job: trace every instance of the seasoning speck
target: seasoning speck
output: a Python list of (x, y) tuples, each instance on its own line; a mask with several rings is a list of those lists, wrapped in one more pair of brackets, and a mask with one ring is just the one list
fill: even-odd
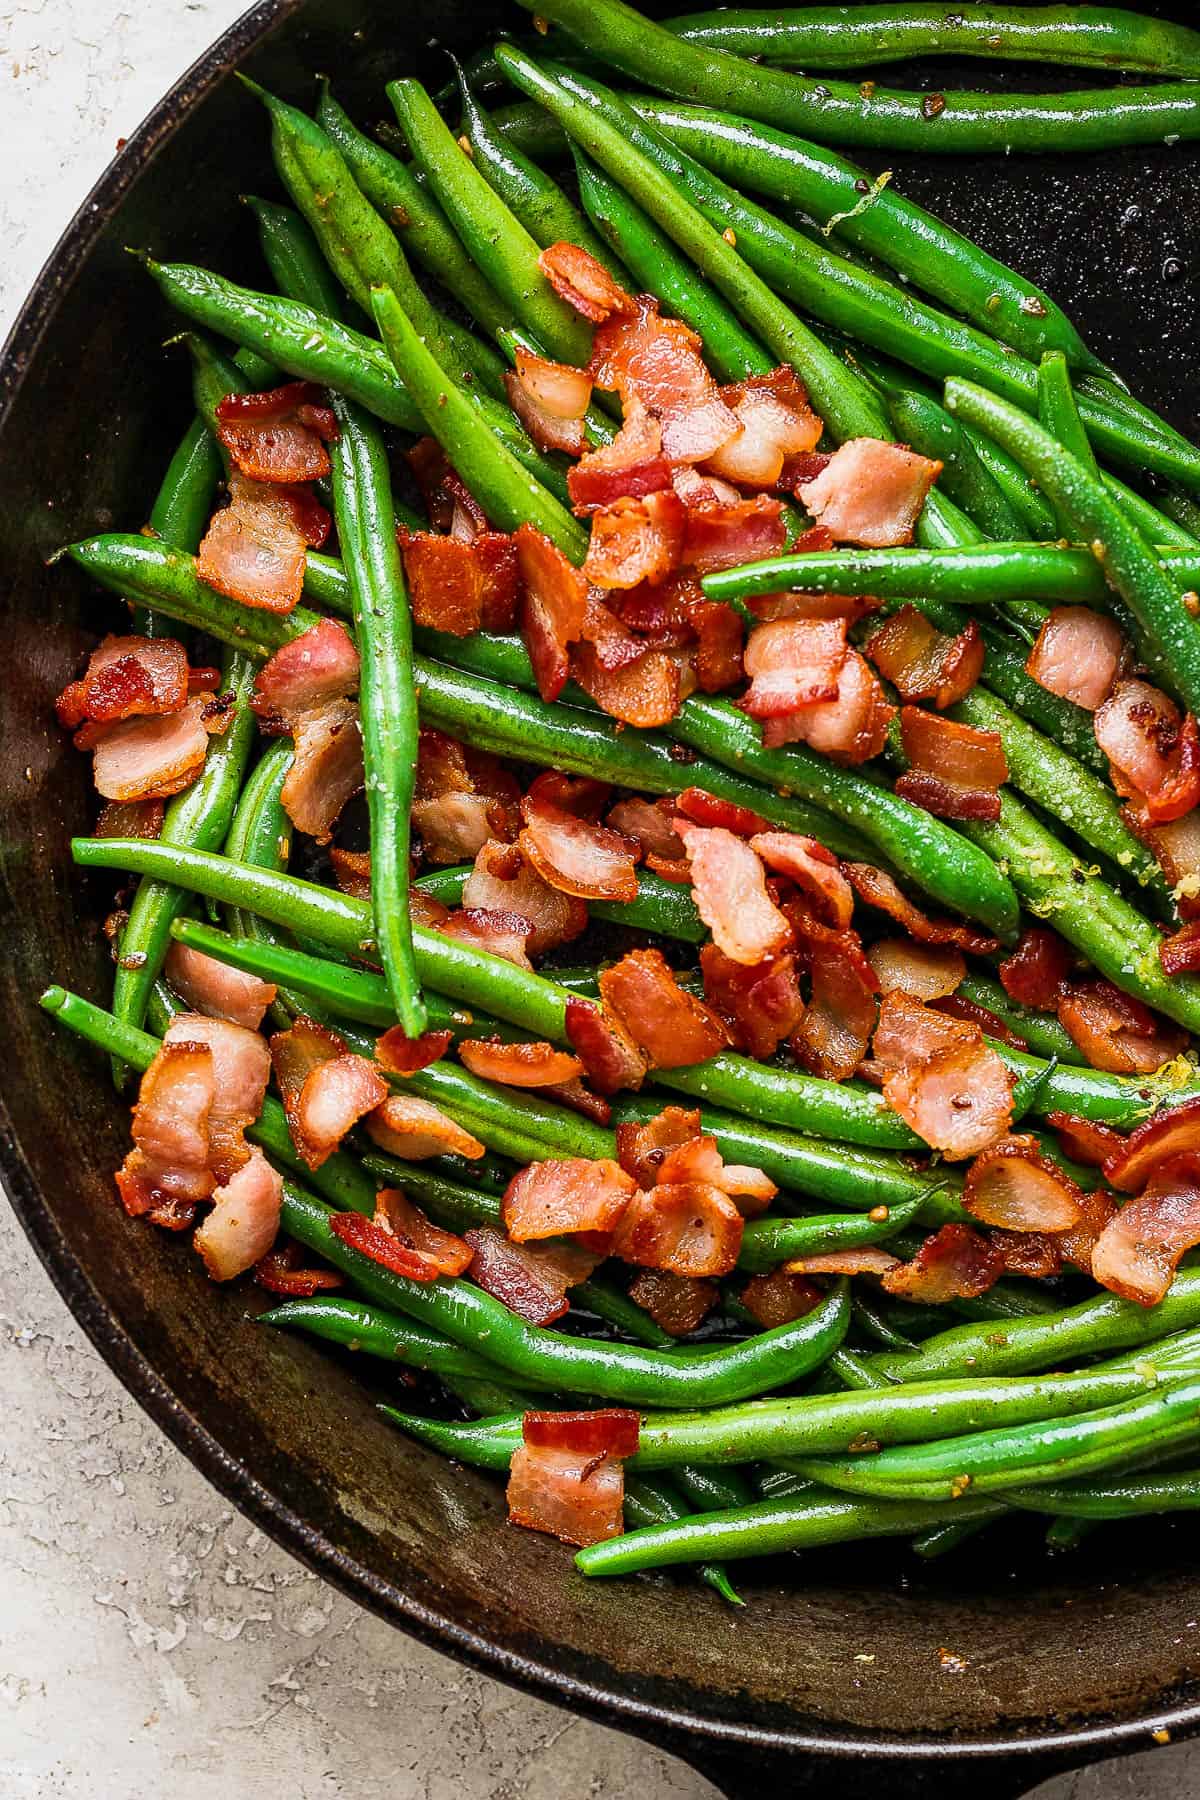
[(944, 111), (946, 104), (945, 96), (940, 93), (931, 93), (924, 97), (921, 104), (921, 112), (926, 119), (931, 120), (937, 117)]

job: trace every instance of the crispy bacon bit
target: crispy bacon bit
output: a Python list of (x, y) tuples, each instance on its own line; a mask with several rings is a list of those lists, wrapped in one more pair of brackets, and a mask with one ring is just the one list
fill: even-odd
[(737, 1261), (744, 1227), (743, 1216), (733, 1201), (719, 1189), (701, 1182), (661, 1183), (648, 1193), (639, 1191), (630, 1199), (613, 1239), (613, 1254), (637, 1265), (664, 1269), (685, 1277), (714, 1278), (730, 1273)]
[(469, 748), (431, 727), (420, 732), (412, 822), (421, 839), (425, 858), (437, 864), (456, 863), (474, 857), (489, 839), (513, 839), (517, 833), (520, 789), (515, 777), (491, 755)]
[(358, 686), (360, 671), (359, 656), (344, 626), (326, 618), (273, 654), (256, 679), (254, 704), (261, 717), (293, 734), (296, 752), (281, 792), (281, 802), (296, 828), (325, 842), (346, 801), (362, 786), (364, 778), (358, 708), (348, 697)]
[(415, 1096), (393, 1093), (365, 1118), (366, 1130), (373, 1141), (390, 1154), (408, 1161), (419, 1161), (434, 1156), (453, 1154), (473, 1159), (485, 1154), (485, 1146), (462, 1126), (433, 1104)]
[(1073, 968), (1073, 958), (1068, 946), (1051, 930), (1040, 925), (1023, 929), (1015, 951), (1001, 961), (998, 972), (1006, 994), (1020, 1005), (1039, 1011), (1053, 1012)]
[(843, 620), (816, 622), (789, 619), (755, 627), (745, 643), (744, 668), (752, 683), (739, 704), (752, 718), (767, 719), (782, 717), (819, 702), (837, 699), (838, 679), (847, 657), (846, 628)]
[(1200, 969), (1200, 922), (1192, 921), (1161, 943), (1159, 948), (1160, 960), (1164, 973), (1170, 976), (1193, 973)]
[(607, 816), (608, 827), (637, 845), (643, 858), (652, 855), (662, 861), (684, 863), (685, 855), (682, 844), (673, 828), (673, 815), (678, 802), (667, 799), (652, 802), (638, 796), (624, 799), (611, 808)]
[(551, 540), (528, 523), (522, 523), (515, 535), (519, 572), (525, 588), (521, 627), (542, 699), (551, 703), (559, 697), (568, 677), (568, 646), (578, 640), (582, 632), (588, 585), (582, 571), (573, 566)]
[(817, 523), (829, 530), (836, 542), (850, 542), (872, 548), (909, 544), (928, 493), (944, 465), (882, 440), (861, 437), (842, 444), (816, 479), (797, 489), (799, 499)]
[(883, 995), (873, 1046), (875, 1061), (883, 1068), (883, 1097), (924, 1141), (954, 1161), (981, 1153), (1009, 1128), (1013, 1117), (1012, 1078), (996, 1052), (984, 1044), (979, 1028), (946, 1017), (897, 991)]
[(440, 445), (432, 437), (424, 437), (406, 455), (415, 480), (420, 489), (431, 524), (435, 530), (447, 532), (466, 541), (490, 528), (486, 515), (456, 471), (451, 467)]
[(1184, 718), (1166, 695), (1141, 680), (1121, 681), (1095, 715), (1096, 740), (1109, 759), (1112, 780), (1119, 793), (1138, 802), (1148, 824), (1171, 824), (1191, 812), (1200, 800), (1200, 732), (1191, 713)]
[(566, 364), (543, 358), (523, 348), (516, 350), (516, 370), (505, 375), (505, 385), (510, 404), (539, 448), (548, 451), (562, 451), (577, 458), (584, 450), (586, 442), (582, 421), (591, 399), (592, 383), (586, 372)]
[(1182, 919), (1192, 920), (1200, 916), (1200, 808), (1169, 824), (1153, 824), (1135, 808), (1126, 808), (1123, 817), (1156, 857), (1172, 890), (1172, 896)]
[(299, 1155), (311, 1169), (319, 1168), (359, 1120), (386, 1101), (389, 1088), (370, 1059), (350, 1053), (343, 1039), (302, 1015), (288, 1031), (277, 1033), (270, 1040), (271, 1056), (292, 1137)]
[(895, 792), (938, 817), (995, 820), (1000, 819), (1000, 788), (1009, 775), (1000, 733), (968, 726), (906, 704), (900, 711), (901, 737), (910, 768), (895, 783)]
[(591, 1544), (621, 1534), (623, 1527), (623, 1459), (636, 1453), (641, 1418), (627, 1409), (608, 1409), (562, 1414), (527, 1412), (523, 1421), (523, 1442), (513, 1455), (507, 1492), (510, 1521), (554, 1536), (571, 1545)]
[(792, 713), (767, 719), (763, 726), (763, 745), (769, 749), (795, 742), (804, 742), (836, 762), (855, 765), (879, 755), (886, 743), (888, 728), (895, 713), (872, 670), (858, 651), (849, 650), (837, 678), (837, 691), (834, 699), (801, 707)]
[(1190, 1156), (1157, 1170), (1143, 1193), (1129, 1200), (1102, 1230), (1091, 1254), (1091, 1275), (1102, 1286), (1145, 1307), (1154, 1306), (1165, 1297), (1182, 1256), (1200, 1241), (1200, 1162)]
[(625, 406), (635, 397), (658, 419), (662, 427), (664, 453), (670, 462), (703, 462), (742, 430), (738, 419), (722, 399), (702, 357), (700, 338), (679, 320), (661, 318), (656, 300), (641, 294), (629, 308), (597, 325), (589, 371), (598, 387), (618, 391)]
[(93, 779), (98, 792), (108, 800), (124, 803), (169, 798), (191, 785), (202, 772), (207, 755), (208, 733), (204, 724), (204, 698), (194, 697), (173, 713), (153, 716), (134, 716), (102, 728), (93, 745)]
[(612, 1107), (604, 1097), (591, 1091), (582, 1078), (575, 1078), (568, 1082), (554, 1085), (543, 1090), (545, 1098), (551, 1099), (595, 1123), (606, 1126), (611, 1122)]
[(1033, 1279), (1050, 1279), (1061, 1273), (1063, 1258), (1060, 1237), (1043, 1232), (1013, 1232), (1000, 1230), (991, 1233), (991, 1243), (1000, 1253), (1003, 1259), (1005, 1273)]
[[(614, 1014), (652, 1068), (673, 1068), (703, 1062), (725, 1048), (728, 1039), (720, 1020), (704, 1003), (680, 987), (660, 951), (656, 949), (640, 949), (629, 952), (619, 961), (599, 974), (600, 995), (610, 1016)], [(580, 1049), (591, 1074), (596, 1077), (585, 1051)]]
[(481, 629), (509, 630), (515, 617), (518, 588), (517, 552), (512, 537), (499, 532), (480, 532), (468, 541), (455, 537), (399, 528), (398, 534), (414, 624), (463, 637)]
[(175, 1017), (164, 1034), (165, 1046), (177, 1042), (207, 1045), (211, 1056), (214, 1082), (213, 1098), (208, 1117), (209, 1165), (219, 1183), (227, 1182), (251, 1154), (244, 1140), (244, 1131), (259, 1118), (272, 1066), (267, 1045), (258, 1034), (236, 1024), (186, 1012)]
[(734, 505), (743, 497), (737, 488), (711, 474), (705, 474), (692, 465), (684, 463), (675, 465), (671, 472), (671, 485), (677, 495), (689, 509), (704, 509)]
[(683, 841), (690, 864), (693, 897), (717, 944), (731, 960), (750, 966), (783, 952), (789, 945), (791, 934), (787, 921), (768, 894), (763, 864), (743, 839), (722, 828), (703, 828), (678, 819), (675, 828)]
[(783, 1040), (789, 1039), (799, 1026), (805, 1009), (793, 956), (789, 953), (749, 967), (732, 960), (712, 941), (701, 948), (700, 957), (706, 1001), (728, 1025), (735, 1046), (761, 1062), (772, 1058)]
[(463, 886), (463, 906), (475, 912), (505, 914), (523, 919), (529, 954), (537, 956), (580, 935), (587, 925), (587, 906), (578, 898), (549, 883), (519, 848), (492, 842), (483, 844), (476, 857), (474, 867)]
[(767, 489), (777, 487), (787, 458), (814, 451), (822, 433), (824, 423), (809, 406), (807, 393), (791, 366), (783, 366), (766, 375), (755, 376), (720, 389), (720, 394), (742, 427), (741, 434), (722, 446), (706, 465), (711, 473), (744, 487)]
[[(700, 788), (690, 787), (684, 789), (673, 801), (674, 809), (695, 824), (707, 827), (719, 827), (747, 838), (772, 830), (768, 820), (749, 809), (713, 795)], [(676, 840), (675, 854), (682, 856), (685, 852)]]
[(822, 1291), (810, 1281), (799, 1275), (787, 1273), (781, 1268), (752, 1277), (740, 1294), (741, 1303), (765, 1330), (792, 1323), (812, 1311), (824, 1298)]
[(675, 1337), (686, 1336), (695, 1331), (720, 1299), (720, 1289), (710, 1281), (684, 1277), (662, 1270), (642, 1269), (630, 1284), (629, 1297), (646, 1311), (662, 1330)]
[(461, 1063), (475, 1075), (505, 1085), (518, 1088), (546, 1088), (573, 1080), (584, 1072), (581, 1060), (545, 1042), (506, 1043), (497, 1038), (487, 1039), (465, 1039), (460, 1043), (458, 1052)]
[(1193, 1099), (1160, 1111), (1140, 1125), (1124, 1140), (1114, 1133), (1109, 1135), (1114, 1139), (1102, 1164), (1105, 1178), (1121, 1192), (1134, 1193), (1140, 1191), (1160, 1166), (1179, 1157), (1200, 1155), (1200, 1099)]
[(568, 1311), (567, 1289), (587, 1279), (601, 1258), (579, 1245), (565, 1243), (518, 1245), (490, 1226), (469, 1230), (464, 1237), (474, 1253), (468, 1274), (481, 1287), (521, 1317), (537, 1325), (548, 1325)]
[(950, 1223), (926, 1239), (915, 1257), (884, 1274), (883, 1287), (888, 1293), (924, 1304), (943, 1304), (957, 1298), (976, 1298), (994, 1285), (1004, 1271), (1004, 1257), (989, 1240), (964, 1224)]
[(469, 944), (474, 948), (513, 963), (516, 967), (533, 970), (526, 949), (530, 933), (530, 921), (522, 915), (489, 910), (459, 909), (434, 927), (444, 935)]
[(1066, 1112), (1057, 1111), (1047, 1114), (1046, 1123), (1057, 1133), (1063, 1153), (1074, 1161), (1096, 1167), (1103, 1167), (1110, 1158), (1118, 1156), (1125, 1151), (1128, 1141), (1127, 1137), (1112, 1128)]
[(1108, 697), (1126, 658), (1127, 646), (1115, 621), (1082, 606), (1070, 605), (1053, 608), (1041, 628), (1025, 665), (1027, 674), (1044, 689), (1094, 713)]
[(610, 273), (591, 253), (572, 243), (559, 241), (542, 250), (538, 260), (540, 270), (560, 297), (592, 323), (602, 323), (614, 314), (629, 314), (635, 310), (635, 302)]
[(853, 891), (841, 870), (836, 857), (814, 838), (794, 833), (767, 830), (756, 833), (751, 839), (751, 847), (770, 868), (794, 881), (813, 904), (823, 922), (839, 930), (849, 929), (853, 909)]
[(218, 591), (246, 605), (280, 613), (292, 612), (301, 597), (308, 548), (320, 548), (329, 534), (330, 518), (308, 490), (254, 481), (237, 472), (230, 478), (230, 504), (214, 514), (199, 548), (196, 571), (201, 580)]
[(672, 1105), (644, 1123), (625, 1121), (618, 1124), (616, 1134), (618, 1161), (639, 1187), (647, 1189), (655, 1185), (660, 1169), (668, 1153), (701, 1136), (701, 1117), (699, 1109), (688, 1109)]
[(606, 1159), (574, 1159), (537, 1161), (520, 1171), (509, 1184), (503, 1199), (503, 1221), (510, 1240), (518, 1243), (582, 1232), (609, 1233), (616, 1228), (636, 1188), (635, 1182), (616, 1162)]
[(1057, 1240), (1063, 1256), (1086, 1274), (1091, 1274), (1091, 1258), (1100, 1236), (1117, 1211), (1116, 1204), (1111, 1195), (1102, 1189), (1082, 1197), (1081, 1221), (1073, 1230), (1059, 1235)]
[(932, 1002), (934, 1009), (950, 1018), (957, 1019), (976, 1026), (988, 1037), (1011, 1048), (1023, 1052), (1029, 1050), (1026, 1041), (1006, 1026), (1003, 1020), (987, 1008), (967, 998), (963, 994), (955, 993), (937, 999)]
[(791, 1039), (792, 1052), (805, 1069), (830, 1081), (849, 1080), (864, 1060), (875, 1025), (877, 982), (856, 932), (838, 932), (820, 924), (800, 903), (789, 903), (787, 913), (806, 952), (810, 967), (811, 995), (800, 1024)]
[(842, 1275), (853, 1276), (863, 1274), (885, 1276), (899, 1266), (899, 1258), (879, 1246), (866, 1245), (851, 1249), (817, 1252), (790, 1260), (782, 1266), (785, 1273), (792, 1275)]
[(762, 1170), (744, 1165), (725, 1165), (714, 1137), (702, 1133), (668, 1150), (659, 1166), (656, 1185), (698, 1184), (715, 1187), (735, 1201), (744, 1217), (753, 1216), (765, 1210), (778, 1192), (777, 1186)]
[(690, 505), (687, 511), (682, 563), (700, 575), (767, 559), (782, 553), (786, 539), (781, 502), (774, 498), (760, 495), (750, 499), (740, 499), (721, 505)]
[(864, 650), (879, 672), (896, 687), (905, 702), (930, 702), (941, 712), (963, 699), (980, 679), (984, 658), (984, 643), (977, 623), (973, 618), (958, 636), (941, 633), (916, 607), (906, 603), (869, 637)]
[(674, 492), (667, 490), (639, 498), (623, 497), (593, 513), (588, 553), (583, 571), (586, 578), (601, 589), (630, 589), (642, 581), (661, 582), (678, 563), (683, 544), (685, 508)]
[(144, 1074), (133, 1113), (133, 1147), (115, 1178), (125, 1212), (137, 1217), (161, 1207), (187, 1209), (183, 1222), (189, 1223), (195, 1203), (210, 1198), (216, 1184), (210, 1164), (209, 1125), (215, 1090), (213, 1058), (207, 1043), (178, 1041), (163, 1045)]
[(65, 688), (54, 703), (61, 725), (73, 731), (86, 723), (109, 724), (134, 716), (169, 714), (180, 710), (189, 697), (189, 670), (186, 652), (176, 639), (108, 635), (91, 654), (85, 674)]
[(294, 381), (264, 393), (229, 393), (216, 405), (217, 437), (229, 453), (237, 469), (251, 480), (268, 483), (300, 483), (324, 478), (332, 469), (326, 444), (338, 438), (338, 425), (332, 409), (323, 403), (322, 390), (310, 382)]
[(656, 729), (669, 723), (677, 715), (687, 679), (687, 692), (695, 685), (690, 671), (668, 652), (647, 649), (622, 667), (605, 668), (594, 642), (579, 643), (572, 652), (569, 669), (576, 682), (609, 716), (640, 729)]
[(140, 801), (107, 803), (102, 809), (94, 829), (94, 835), (98, 837), (129, 837), (153, 840), (160, 834), (165, 808), (162, 798)]
[(164, 972), (169, 983), (192, 1010), (213, 1018), (224, 1019), (254, 1031), (259, 1028), (266, 1010), (275, 1000), (277, 986), (177, 942), (173, 942), (165, 958)]
[(637, 898), (636, 846), (615, 832), (577, 816), (530, 792), (520, 804), (524, 826), (517, 841), (522, 853), (544, 881), (557, 890), (578, 898), (629, 902)]
[(847, 861), (842, 867), (859, 899), (884, 912), (918, 942), (934, 944), (954, 944), (968, 954), (988, 956), (999, 947), (999, 939), (981, 933), (976, 926), (950, 920), (930, 919), (903, 892), (892, 876), (872, 865)]
[(1035, 1137), (1018, 1134), (1002, 1139), (977, 1157), (967, 1171), (962, 1204), (982, 1223), (1017, 1232), (1041, 1232), (1056, 1233), (1073, 1229), (1081, 1219), (1082, 1190), (1055, 1164), (1041, 1153)]
[(1139, 1001), (1127, 995), (1105, 979), (1098, 978), (1069, 984), (1060, 995), (1057, 1008), (1059, 1020), (1093, 1068), (1117, 1074), (1133, 1075), (1153, 1073), (1182, 1053), (1188, 1040), (1186, 1032), (1155, 1015)]
[[(812, 451), (797, 454), (786, 459), (777, 486), (786, 492), (799, 496), (801, 490), (824, 472), (832, 462), (832, 453)], [(831, 532), (824, 526), (818, 525), (810, 528), (797, 543), (797, 552), (830, 548), (834, 541)], [(821, 533), (819, 541), (808, 541), (816, 538)]]
[(259, 1260), (254, 1269), (254, 1283), (269, 1292), (299, 1298), (309, 1298), (318, 1292), (338, 1290), (344, 1285), (344, 1277), (335, 1269), (302, 1267), (302, 1248), (293, 1241), (287, 1241)]
[(636, 1089), (640, 1087), (647, 1071), (647, 1063), (623, 1022), (608, 1009), (574, 994), (567, 1000), (565, 1024), (568, 1040), (583, 1062), (589, 1079), (602, 1095), (612, 1094), (623, 1088)]
[(914, 943), (906, 939), (889, 938), (877, 940), (866, 953), (881, 992), (901, 991), (925, 1003), (953, 994), (966, 975), (966, 964), (961, 952), (952, 946), (938, 946)]
[(611, 444), (586, 453), (567, 473), (568, 490), (573, 509), (580, 515), (611, 504), (623, 497), (641, 497), (672, 488), (672, 465), (662, 452), (662, 429), (657, 419), (634, 395), (625, 400), (623, 424)]
[[(370, 900), (371, 860), (369, 851), (357, 852), (331, 846), (329, 856), (338, 890), (353, 898)], [(430, 922), (423, 909), (427, 907), (440, 908), (440, 917), (445, 917), (447, 910), (415, 887), (412, 891), (413, 923), (422, 925)]]
[(440, 1060), (447, 1052), (453, 1040), (453, 1032), (447, 1029), (428, 1031), (415, 1038), (408, 1038), (399, 1025), (391, 1028), (376, 1041), (376, 1060), (385, 1071), (402, 1076), (410, 1076)]
[(195, 1232), (193, 1243), (203, 1260), (210, 1280), (227, 1281), (253, 1267), (268, 1252), (278, 1232), (283, 1189), (282, 1176), (267, 1162), (261, 1150), (254, 1147), (245, 1162), (213, 1194), (213, 1210)]
[(465, 1272), (473, 1258), (473, 1251), (464, 1239), (437, 1226), (400, 1189), (384, 1189), (377, 1194), (374, 1223), (405, 1248), (430, 1264), (435, 1275), (458, 1276)]

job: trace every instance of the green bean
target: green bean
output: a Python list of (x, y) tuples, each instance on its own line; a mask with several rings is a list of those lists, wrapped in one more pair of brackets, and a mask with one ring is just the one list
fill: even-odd
[[(594, 399), (588, 406), (583, 416), (583, 425), (586, 444), (592, 448), (606, 446), (614, 441), (618, 429), (613, 419), (605, 414)], [(518, 350), (524, 350), (536, 356), (545, 358), (545, 348), (532, 334), (523, 328), (506, 326), (496, 331), (497, 342), (511, 364), (516, 365)], [(612, 395), (602, 396), (607, 404), (611, 402)]]
[(737, 1267), (750, 1272), (765, 1272), (784, 1262), (816, 1254), (855, 1249), (866, 1245), (884, 1242), (910, 1222), (920, 1211), (923, 1201), (919, 1196), (886, 1210), (887, 1216), (879, 1221), (866, 1214), (845, 1216), (840, 1214), (791, 1217), (768, 1216), (749, 1220), (744, 1229)]
[[(526, 0), (520, 3), (563, 28), (586, 50), (627, 75), (688, 100), (738, 111), (785, 129), (806, 132), (824, 141), (957, 156), (981, 152), (1042, 153), (1099, 149), (1200, 135), (1200, 111), (1189, 83), (1041, 95), (957, 93), (937, 97), (943, 105), (932, 105), (930, 95), (874, 88), (866, 101), (858, 84), (813, 80), (683, 41), (616, 0)], [(501, 49), (496, 57), (508, 71)]]
[(913, 1538), (912, 1549), (916, 1555), (928, 1560), (932, 1560), (959, 1548), (961, 1544), (974, 1537), (1005, 1510), (1003, 1502), (997, 1502), (994, 1514), (977, 1516), (964, 1522), (954, 1520), (928, 1528)]
[[(336, 1013), (383, 1030), (396, 1022), (395, 1007), (385, 978), (368, 970), (337, 963), (279, 943), (228, 934), (185, 918), (175, 921), (171, 934), (183, 943), (221, 961), (284, 985), (297, 993), (309, 995)], [(462, 1014), (463, 1021), (470, 1021), (471, 1014)]]
[(1059, 1064), (1088, 1068), (1086, 1060), (1067, 1032), (1054, 1015), (1036, 1012), (1017, 1003), (1009, 997), (999, 981), (972, 968), (955, 991), (965, 998), (995, 1014), (1008, 1029), (1023, 1039), (1030, 1050), (1040, 1057), (1057, 1060)]
[[(624, 1488), (624, 1517), (635, 1526), (669, 1522), (690, 1516), (690, 1506), (674, 1483), (664, 1477), (626, 1477)], [(697, 1571), (701, 1578), (729, 1604), (739, 1606), (745, 1604), (732, 1586), (723, 1567), (718, 1564), (702, 1564)]]
[(311, 307), (327, 317), (338, 319), (342, 312), (342, 296), (312, 231), (299, 212), (292, 208), (251, 195), (242, 197), (255, 219), (263, 258), (282, 293)]
[(550, 356), (580, 367), (587, 362), (591, 335), (585, 323), (554, 291), (538, 266), (539, 245), (460, 148), (419, 81), (404, 79), (388, 83), (387, 93), (416, 162), (473, 260), (509, 306), (513, 315), (546, 344)]
[(472, 262), (427, 185), (416, 178), (408, 165), (359, 131), (333, 97), (328, 82), (323, 80), (316, 117), (319, 123), (337, 147), (363, 193), (401, 239), (404, 249), (424, 265), (490, 334), (508, 323), (510, 311), (487, 279)]
[(1163, 1475), (1150, 1475), (1075, 1484), (1039, 1483), (1036, 1488), (1006, 1492), (1005, 1499), (1009, 1505), (1057, 1515), (1060, 1520), (1099, 1521), (1175, 1511), (1191, 1511), (1200, 1505), (1200, 1471), (1192, 1469)]
[(1020, 535), (1022, 521), (976, 452), (966, 432), (938, 402), (911, 388), (888, 395), (888, 409), (896, 437), (916, 452), (944, 464), (938, 479), (940, 490), (956, 502), (988, 538), (1011, 539)]
[[(628, 902), (588, 901), (589, 916), (628, 927), (650, 931), (683, 942), (698, 944), (708, 937), (708, 929), (699, 917), (689, 886), (664, 878), (641, 868), (638, 872), (638, 893), (635, 900)], [(462, 905), (462, 889), (471, 872), (469, 867), (443, 869), (421, 877), (416, 885), (448, 907)]]
[(409, 1319), (389, 1313), (383, 1308), (336, 1293), (286, 1301), (259, 1316), (258, 1323), (302, 1329), (314, 1336), (362, 1353), (438, 1376), (493, 1381), (497, 1370), (484, 1357)]

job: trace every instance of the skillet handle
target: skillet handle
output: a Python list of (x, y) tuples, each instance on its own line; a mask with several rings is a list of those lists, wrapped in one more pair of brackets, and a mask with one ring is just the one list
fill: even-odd
[(1021, 1800), (1055, 1775), (1079, 1768), (1096, 1759), (1096, 1751), (1087, 1745), (1067, 1752), (1019, 1753), (994, 1757), (967, 1757), (949, 1747), (943, 1756), (918, 1760), (873, 1757), (821, 1756), (808, 1758), (747, 1746), (741, 1749), (698, 1743), (693, 1739), (684, 1750), (676, 1742), (670, 1746), (730, 1800), (862, 1800), (959, 1800)]

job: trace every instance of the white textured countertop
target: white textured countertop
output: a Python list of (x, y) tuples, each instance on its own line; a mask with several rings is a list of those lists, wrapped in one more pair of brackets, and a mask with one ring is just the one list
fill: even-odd
[[(231, 1509), (138, 1409), (78, 1330), (8, 1212), (0, 1203), (0, 1789), (3, 1800), (186, 1800), (275, 1800), (385, 1800), (708, 1800), (714, 1791), (699, 1775), (630, 1739), (518, 1694), (404, 1638), (326, 1587)], [(4, 152), (0, 166), (0, 337), (72, 212), (115, 149), (182, 69), (243, 10), (238, 0), (37, 0), (13, 6), (0, 0), (0, 67)], [(1039, 1789), (1042, 1800), (1192, 1800), (1200, 1790), (1200, 1750), (1172, 1748)]]

